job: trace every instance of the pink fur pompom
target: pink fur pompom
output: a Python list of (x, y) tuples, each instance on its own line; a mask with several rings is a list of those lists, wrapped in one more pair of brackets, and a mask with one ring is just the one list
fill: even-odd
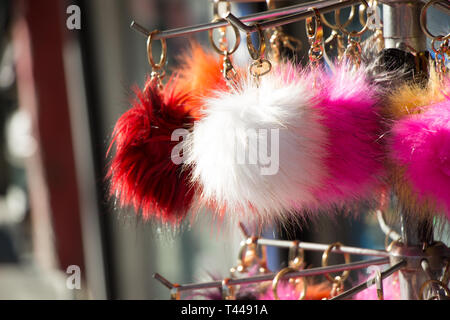
[[(325, 298), (329, 298), (331, 289), (328, 283), (321, 283), (317, 284), (308, 284), (304, 300), (321, 300)], [(280, 300), (298, 300), (302, 289), (302, 284), (299, 284), (298, 287), (294, 286), (288, 282), (284, 281), (279, 283), (277, 292)], [(258, 297), (258, 300), (274, 300), (274, 297), (271, 285)]]
[[(401, 300), (400, 286), (399, 283), (398, 274), (394, 273), (393, 275), (383, 280), (383, 292), (384, 300)], [(353, 300), (378, 300), (376, 287), (377, 286), (373, 285), (368, 288), (360, 292), (354, 296)]]
[(371, 199), (380, 185), (384, 174), (383, 165), (383, 148), (379, 141), (381, 131), (380, 126), (380, 119), (378, 111), (377, 90), (375, 86), (370, 84), (363, 68), (357, 70), (351, 69), (346, 65), (338, 65), (332, 75), (323, 75), (320, 84), (323, 101), (317, 106), (323, 118), (322, 122), (327, 129), (328, 135), (327, 157), (326, 162), (329, 176), (323, 187), (316, 191), (316, 196), (323, 205), (343, 205), (355, 201)]
[(450, 97), (445, 101), (426, 108), (427, 111), (421, 114), (415, 114), (405, 117), (394, 124), (391, 134), (390, 153), (393, 159), (404, 167), (406, 178), (421, 203), (432, 203), (435, 210), (445, 212), (449, 220), (450, 218)]
[[(295, 289), (292, 285), (286, 282), (281, 282), (278, 287), (278, 295), (281, 301), (282, 300), (298, 300), (299, 296), (300, 296), (300, 292)], [(275, 300), (271, 287), (269, 287), (268, 290), (261, 294), (258, 300)]]

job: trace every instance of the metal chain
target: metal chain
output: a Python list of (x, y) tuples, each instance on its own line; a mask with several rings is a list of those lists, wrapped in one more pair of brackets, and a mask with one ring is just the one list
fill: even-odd
[(440, 45), (439, 49), (435, 49), (435, 39), (433, 39), (431, 45), (433, 52), (434, 50), (435, 56), (435, 62), (436, 70), (438, 74), (440, 79), (442, 80), (445, 74), (447, 73), (448, 69), (446, 66), (446, 54), (449, 55), (450, 53), (450, 49), (449, 40), (442, 41), (441, 45)]
[(362, 51), (360, 43), (361, 39), (361, 36), (352, 37), (352, 35), (348, 35), (348, 43), (347, 47), (345, 51), (345, 56), (357, 67), (359, 67), (361, 63), (361, 57)]

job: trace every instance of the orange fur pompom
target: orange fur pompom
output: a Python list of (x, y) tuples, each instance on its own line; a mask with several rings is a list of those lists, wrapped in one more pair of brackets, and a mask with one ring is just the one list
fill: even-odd
[(201, 45), (196, 42), (191, 42), (190, 49), (180, 55), (178, 59), (179, 64), (178, 68), (175, 72), (178, 79), (177, 87), (183, 92), (189, 92), (192, 97), (192, 108), (198, 111), (193, 115), (198, 119), (202, 118), (203, 102), (203, 98), (212, 96), (216, 90), (222, 91), (227, 89), (227, 84), (222, 73), (222, 60), (220, 55), (210, 50), (205, 50)]
[(384, 111), (384, 116), (390, 120), (397, 120), (410, 114), (421, 113), (425, 107), (444, 101), (446, 96), (445, 90), (450, 81), (447, 79), (440, 81), (439, 77), (434, 68), (435, 67), (430, 66), (430, 77), (426, 86), (421, 86), (420, 84), (412, 83), (404, 84), (393, 92), (388, 99), (388, 102)]

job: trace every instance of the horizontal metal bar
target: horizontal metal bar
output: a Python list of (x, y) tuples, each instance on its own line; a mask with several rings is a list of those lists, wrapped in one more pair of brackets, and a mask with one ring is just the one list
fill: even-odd
[[(447, 13), (448, 15), (450, 12), (450, 2), (447, 0), (443, 0), (435, 5), (438, 7), (436, 8)], [(240, 3), (244, 3), (251, 2), (255, 3), (256, 2), (263, 3), (261, 2), (265, 2), (268, 0), (221, 0), (221, 2)], [(384, 3), (397, 2), (401, 1), (405, 2), (418, 1), (416, 0), (379, 0), (379, 2)], [(271, 1), (278, 2), (283, 2), (287, 0), (273, 0)], [(429, 1), (430, 0), (417, 0), (425, 3)]]
[[(376, 283), (376, 279), (375, 277), (357, 286), (350, 289), (335, 297), (330, 299), (331, 300), (341, 300), (352, 296), (368, 288)], [(382, 271), (381, 276), (382, 280), (390, 276), (395, 272), (406, 266), (407, 262), (404, 260), (392, 266), (383, 272)]]
[[(288, 24), (297, 22), (315, 16), (315, 13), (308, 9), (308, 10), (294, 14), (259, 23), (258, 22), (258, 26), (254, 25), (242, 27), (242, 23), (240, 24), (234, 24), (239, 28), (248, 33), (255, 32), (259, 29), (264, 30), (279, 27)], [(322, 14), (346, 7), (361, 2), (360, 0), (350, 0), (346, 3), (338, 3), (327, 6), (326, 7), (318, 8), (320, 13)], [(229, 22), (235, 22), (234, 20)]]
[(246, 32), (252, 32), (252, 27), (245, 24), (231, 13), (230, 11), (225, 18), (230, 24), (235, 26), (242, 31)]
[[(265, 23), (263, 29), (267, 28), (276, 27), (303, 19), (314, 15), (314, 13), (307, 10), (313, 7), (319, 9), (323, 13), (346, 7), (361, 1), (358, 0), (324, 0), (322, 1), (316, 1), (275, 9), (253, 14), (239, 18), (240, 21), (245, 22), (261, 21), (262, 20), (272, 19), (283, 16), (289, 16), (284, 19), (275, 21), (273, 20)], [(213, 23), (208, 23), (185, 27), (162, 31), (154, 35), (154, 40), (171, 38), (183, 36), (199, 32), (206, 31), (221, 27), (228, 26), (229, 22), (224, 19), (218, 21)], [(148, 37), (150, 33), (146, 28), (134, 21), (133, 20), (131, 27)], [(297, 13), (304, 13), (305, 15), (293, 17), (289, 15), (299, 14)]]
[[(378, 259), (368, 260), (345, 264), (323, 267), (309, 269), (287, 274), (282, 278), (284, 279), (313, 276), (321, 275), (326, 273), (339, 272), (347, 270), (353, 270), (366, 268), (372, 265), (383, 265), (389, 263), (389, 258), (382, 258)], [(267, 274), (237, 279), (230, 279), (228, 284), (233, 286), (238, 285), (255, 283), (267, 281), (272, 281), (277, 273), (270, 273), (272, 274)], [(220, 288), (222, 287), (222, 281), (213, 281), (211, 282), (181, 285), (176, 289), (179, 291), (187, 291), (203, 289)]]
[[(334, 248), (331, 252), (336, 253), (343, 254), (345, 253), (357, 255), (375, 256), (384, 257), (388, 257), (389, 253), (385, 251), (379, 250), (360, 248), (356, 247), (342, 246), (338, 249)], [(269, 239), (258, 239), (258, 244), (262, 245), (280, 247), (288, 248), (292, 247), (295, 243), (294, 241), (289, 241)], [(306, 250), (317, 251), (324, 251), (328, 249), (329, 245), (327, 244), (322, 244), (303, 242), (297, 242), (299, 248)]]
[[(256, 2), (260, 3), (268, 1), (266, 0), (220, 0), (221, 2), (240, 3)], [(437, 4), (438, 8), (445, 10), (450, 10), (450, 3), (446, 0), (442, 0), (441, 2)], [(399, 1), (408, 2), (417, 1), (417, 0), (379, 0), (379, 2), (384, 3), (401, 2)], [(271, 1), (278, 2), (284, 2), (288, 0), (273, 0)], [(430, 0), (419, 0), (418, 1), (422, 1), (424, 3), (428, 2)], [(210, 1), (213, 2), (213, 0)], [(289, 0), (292, 1), (294, 0)], [(299, 1), (301, 0), (296, 0)]]
[[(220, 0), (220, 2), (240, 3), (257, 3), (266, 2), (266, 0)], [(277, 2), (287, 1), (289, 0), (274, 0)], [(214, 0), (211, 0), (211, 2), (214, 2)]]

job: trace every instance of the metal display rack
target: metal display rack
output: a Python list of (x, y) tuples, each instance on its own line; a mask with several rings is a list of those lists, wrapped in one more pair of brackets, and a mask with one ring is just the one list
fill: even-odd
[[(400, 281), (401, 294), (402, 299), (422, 299), (424, 289), (428, 283), (447, 283), (450, 275), (450, 249), (440, 242), (436, 243), (424, 250), (418, 250), (417, 246), (406, 245), (398, 241), (393, 240), (386, 250), (377, 250), (339, 245), (341, 246), (331, 248), (330, 253), (372, 256), (377, 258), (336, 265), (300, 270), (286, 274), (280, 279), (285, 279), (323, 275), (335, 272), (343, 272), (362, 269), (372, 266), (391, 265), (386, 270), (364, 282), (333, 297), (329, 300), (339, 300), (348, 298), (376, 284), (398, 271), (400, 280), (404, 278), (404, 284)], [(219, 288), (226, 292), (228, 287), (271, 281), (275, 278), (276, 273), (269, 273), (239, 278), (228, 278), (223, 280), (181, 285), (172, 283), (157, 272), (154, 277), (170, 290), (172, 299), (179, 299), (181, 292)], [(248, 235), (246, 229), (240, 225), (246, 240), (242, 241), (238, 260), (242, 261), (248, 248), (251, 244), (262, 247), (263, 251), (268, 246), (316, 251), (325, 251), (333, 245), (293, 241), (288, 241), (259, 238)], [(446, 298), (448, 290), (441, 292), (437, 290), (432, 297)], [(391, 234), (387, 234), (387, 239)]]
[[(275, 240), (251, 237), (242, 226), (245, 239), (241, 244), (240, 260), (250, 244), (260, 248), (269, 246), (331, 252), (341, 254), (363, 255), (376, 257), (374, 259), (296, 271), (285, 274), (281, 279), (304, 277), (365, 268), (374, 265), (390, 265), (390, 267), (370, 280), (337, 295), (331, 298), (335, 300), (348, 298), (370, 286), (381, 282), (395, 272), (399, 273), (401, 299), (412, 300), (423, 299), (425, 289), (430, 289), (431, 299), (443, 299), (450, 294), (447, 286), (449, 279), (450, 249), (440, 242), (433, 242), (432, 232), (428, 232), (425, 240), (420, 229), (424, 226), (411, 220), (411, 215), (401, 216), (401, 234), (394, 232), (384, 222), (382, 214), (378, 212), (380, 225), (385, 234), (393, 240), (390, 246), (385, 251), (344, 246), (331, 247), (330, 245), (293, 241)], [(172, 38), (231, 25), (247, 33), (276, 27), (313, 17), (314, 13), (311, 8), (318, 9), (322, 14), (361, 3), (367, 5), (366, 0), (324, 0), (304, 3), (254, 14), (238, 18), (229, 13), (226, 17), (215, 22), (163, 31), (155, 34), (153, 40)], [(426, 14), (423, 9), (424, 5), (428, 6), (432, 4), (437, 8), (448, 14), (450, 10), (450, 1), (446, 0), (423, 1), (419, 0), (380, 0), (383, 7), (383, 34), (385, 41), (385, 48), (414, 48), (418, 51), (426, 51), (426, 33), (423, 25), (426, 21)], [(272, 273), (265, 273), (259, 275), (193, 284), (178, 285), (170, 282), (159, 274), (153, 276), (170, 290), (172, 299), (178, 299), (181, 292), (217, 288), (227, 291), (230, 287), (273, 280), (276, 274)], [(134, 21), (131, 27), (148, 37), (150, 32)], [(258, 27), (246, 24), (250, 22), (258, 22)]]

